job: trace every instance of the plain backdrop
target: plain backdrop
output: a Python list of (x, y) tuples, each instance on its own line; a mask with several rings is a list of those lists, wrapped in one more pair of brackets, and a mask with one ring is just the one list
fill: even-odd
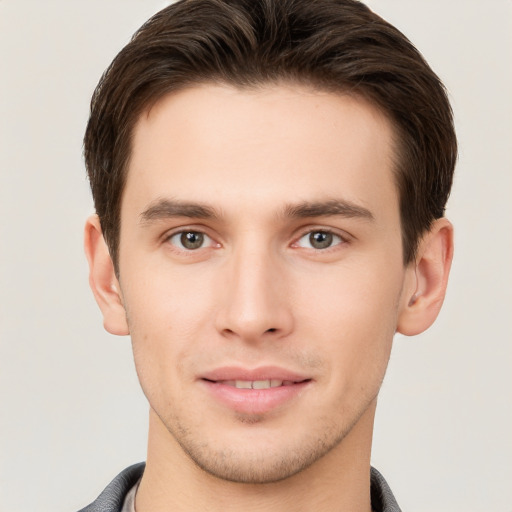
[[(123, 467), (145, 458), (148, 407), (136, 380), (128, 338), (114, 338), (103, 331), (101, 317), (87, 285), (87, 269), (82, 247), (82, 227), (86, 216), (93, 211), (82, 159), (82, 141), (91, 93), (103, 70), (139, 26), (167, 2), (115, 0), (0, 0), (0, 512), (73, 512), (90, 502)], [(372, 462), (385, 475), (405, 512), (483, 512), (512, 510), (512, 321), (512, 2), (508, 0), (371, 0), (370, 6), (402, 30), (417, 46), (447, 85), (454, 108), (461, 152), (447, 215), (456, 227), (456, 252), (446, 304), (435, 326), (417, 338), (397, 337), (379, 404)]]

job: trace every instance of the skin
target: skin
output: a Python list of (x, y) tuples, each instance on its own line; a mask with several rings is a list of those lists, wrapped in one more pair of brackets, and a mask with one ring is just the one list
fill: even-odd
[[(202, 85), (168, 95), (141, 116), (134, 130), (132, 153), (122, 202), (119, 271), (117, 280), (96, 216), (88, 219), (85, 247), (91, 269), (90, 282), (110, 333), (131, 335), (138, 377), (151, 407), (147, 467), (136, 498), (137, 512), (171, 510), (334, 510), (369, 511), (369, 460), (377, 394), (386, 370), (394, 333), (417, 334), (430, 326), (442, 306), (452, 254), (452, 227), (446, 219), (437, 220), (421, 241), (416, 262), (403, 266), (398, 196), (393, 177), (393, 127), (380, 111), (361, 99), (289, 85), (270, 86), (252, 90), (238, 90), (229, 86)], [(246, 371), (272, 366), (308, 379), (292, 397), (268, 409), (249, 406), (240, 410), (219, 400), (203, 376), (230, 366)], [(183, 246), (184, 232), (199, 246)]]

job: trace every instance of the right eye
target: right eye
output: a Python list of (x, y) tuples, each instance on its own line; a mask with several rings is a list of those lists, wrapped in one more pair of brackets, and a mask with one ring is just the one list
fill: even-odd
[(210, 237), (204, 233), (198, 231), (188, 230), (184, 230), (176, 233), (169, 237), (168, 241), (180, 250), (193, 251), (205, 247), (211, 247), (214, 243)]

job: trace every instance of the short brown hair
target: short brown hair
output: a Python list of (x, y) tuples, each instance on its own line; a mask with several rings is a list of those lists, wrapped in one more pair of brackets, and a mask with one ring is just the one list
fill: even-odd
[(142, 112), (167, 93), (195, 84), (217, 82), (245, 87), (284, 82), (303, 84), (322, 90), (355, 94), (367, 99), (382, 110), (393, 123), (396, 142), (396, 181), (399, 194), (404, 264), (414, 260), (419, 239), (435, 219), (442, 217), (451, 186), (457, 153), (452, 111), (443, 85), (416, 49), (401, 32), (356, 0), (181, 0), (160, 11), (142, 26), (105, 71), (92, 97), (90, 117), (84, 140), (84, 155), (96, 209), (114, 264), (117, 270), (120, 223), (120, 206), (129, 160), (133, 127)]

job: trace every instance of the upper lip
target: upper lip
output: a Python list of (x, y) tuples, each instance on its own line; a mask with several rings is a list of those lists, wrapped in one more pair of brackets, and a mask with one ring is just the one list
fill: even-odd
[(252, 381), (275, 380), (302, 382), (311, 378), (309, 376), (280, 367), (274, 366), (269, 366), (259, 367), (251, 369), (234, 366), (226, 366), (217, 368), (200, 375), (201, 379), (215, 382), (224, 381)]

